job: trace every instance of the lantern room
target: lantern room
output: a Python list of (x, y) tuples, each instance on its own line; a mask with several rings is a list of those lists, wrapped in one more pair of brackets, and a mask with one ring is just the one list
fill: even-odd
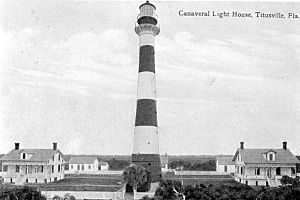
[(137, 18), (137, 21), (139, 25), (144, 24), (151, 24), (156, 25), (157, 23), (157, 15), (155, 13), (156, 7), (152, 4), (148, 2), (150, 1), (145, 1), (147, 2), (143, 4), (138, 8), (140, 9), (140, 13)]

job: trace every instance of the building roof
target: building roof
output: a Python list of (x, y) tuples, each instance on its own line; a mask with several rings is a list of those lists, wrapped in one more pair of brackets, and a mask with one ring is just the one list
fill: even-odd
[(98, 163), (100, 164), (99, 165), (103, 166), (108, 165), (108, 162), (104, 162), (102, 161)]
[(69, 161), (69, 164), (93, 164), (96, 159), (97, 161), (97, 157), (91, 156), (73, 156), (75, 157), (71, 157)]
[(169, 157), (166, 153), (165, 155), (162, 155), (160, 156), (161, 164), (168, 164), (169, 162)]
[[(25, 162), (29, 161), (36, 162), (46, 162), (51, 159), (54, 154), (58, 152), (62, 155), (62, 154), (59, 150), (47, 149), (22, 149), (16, 150), (14, 149), (9, 152), (9, 153), (4, 155), (0, 160), (3, 161), (20, 161)], [(32, 156), (30, 158), (26, 159), (21, 159), (21, 153), (23, 153), (24, 152), (28, 154), (32, 154)]]
[[(239, 149), (241, 148), (237, 149), (236, 153), (233, 158), (233, 162), (235, 160), (238, 154), (240, 154), (245, 164), (251, 164), (249, 163), (256, 164), (267, 164), (271, 163), (282, 164), (293, 164), (300, 163), (298, 159), (293, 155), (289, 149)], [(267, 161), (263, 155), (267, 153), (271, 151), (276, 152), (275, 161)]]
[(233, 161), (233, 156), (219, 156), (221, 157), (217, 157), (218, 163), (220, 165), (234, 165), (235, 163)]

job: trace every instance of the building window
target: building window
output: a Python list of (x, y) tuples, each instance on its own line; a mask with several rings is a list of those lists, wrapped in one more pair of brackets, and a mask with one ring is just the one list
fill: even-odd
[(296, 174), (295, 168), (292, 167), (291, 170), (291, 174), (294, 175)]
[(88, 168), (91, 169), (91, 165), (88, 165)]
[(256, 181), (256, 186), (258, 186), (258, 181)]
[(47, 179), (44, 179), (44, 183), (47, 183)]
[(13, 179), (11, 177), (10, 179), (10, 183), (13, 183)]
[(60, 165), (58, 165), (58, 172), (60, 172)]
[(54, 165), (52, 165), (52, 173), (54, 173)]
[(243, 173), (243, 167), (241, 167), (241, 176)]
[(73, 165), (71, 165), (71, 169), (73, 169)]
[(54, 162), (54, 156), (53, 154), (52, 159)]
[(42, 171), (42, 174), (44, 169), (42, 165), (41, 167), (41, 173)]
[(281, 175), (281, 169), (282, 168), (278, 167), (276, 169), (276, 175)]
[(77, 166), (77, 170), (80, 170), (80, 165), (78, 164)]
[(260, 175), (260, 168), (256, 168), (255, 173), (255, 175)]
[(22, 159), (26, 159), (26, 153), (23, 153), (22, 155)]
[(60, 162), (60, 156), (59, 154), (58, 159)]
[(35, 183), (37, 183), (37, 179), (35, 179)]
[(84, 165), (82, 163), (81, 169), (84, 171)]
[(8, 168), (8, 166), (7, 165), (3, 165), (3, 172), (7, 172)]
[(273, 161), (273, 154), (271, 152), (269, 155), (269, 161)]
[(227, 172), (227, 165), (225, 165), (224, 168), (224, 172)]
[(26, 183), (28, 183), (28, 179), (26, 179)]
[(266, 181), (266, 186), (269, 186), (268, 181)]
[(248, 185), (248, 181), (246, 181), (246, 185)]
[(15, 172), (18, 173), (20, 172), (20, 167), (21, 166), (17, 165), (16, 166)]

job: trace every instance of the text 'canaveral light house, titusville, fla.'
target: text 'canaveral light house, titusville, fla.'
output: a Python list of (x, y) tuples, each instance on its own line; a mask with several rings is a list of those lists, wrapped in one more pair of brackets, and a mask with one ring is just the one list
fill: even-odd
[(160, 30), (157, 21), (157, 17), (155, 13), (156, 7), (148, 1), (140, 6), (140, 13), (137, 18), (137, 22), (135, 27), (135, 31), (140, 37), (139, 61), (137, 93), (137, 102), (135, 123), (133, 147), (132, 158), (132, 163), (140, 165), (147, 169), (150, 173), (150, 182), (156, 182), (161, 180), (161, 166), (159, 150), (157, 115), (156, 104), (156, 86), (155, 63), (155, 59), (154, 46), (155, 36), (159, 34)]

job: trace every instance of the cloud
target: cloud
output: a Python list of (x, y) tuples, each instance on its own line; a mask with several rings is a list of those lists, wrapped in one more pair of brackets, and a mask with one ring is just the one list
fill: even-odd
[(111, 87), (111, 92), (122, 90), (124, 85), (130, 85), (135, 82), (135, 68), (132, 67), (132, 60), (131, 55), (127, 52), (129, 44), (127, 34), (124, 30), (113, 29), (109, 29), (98, 34), (90, 32), (83, 32), (75, 33), (65, 40), (55, 40), (52, 38), (45, 38), (43, 34), (37, 30), (29, 28), (25, 28), (17, 32), (0, 32), (4, 39), (5, 45), (4, 53), (3, 67), (1, 75), (5, 80), (13, 83), (9, 86), (13, 88), (15, 83), (21, 85), (57, 88), (59, 90), (69, 90), (81, 95), (93, 94), (94, 89), (106, 90), (106, 87)]
[(82, 146), (83, 142), (82, 144), (83, 139), (82, 136), (80, 138), (76, 137), (78, 138), (74, 138), (69, 141), (67, 147), (67, 153), (70, 154), (78, 154), (82, 153), (81, 148), (82, 150)]

